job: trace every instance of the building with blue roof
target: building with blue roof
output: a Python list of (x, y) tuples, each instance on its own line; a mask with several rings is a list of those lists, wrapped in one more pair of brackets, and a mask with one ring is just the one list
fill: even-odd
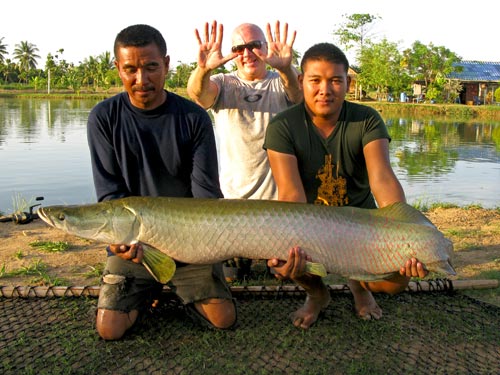
[(500, 62), (467, 61), (465, 60), (453, 64), (456, 69), (447, 75), (447, 79), (458, 80), (462, 86), (462, 90), (460, 94), (460, 102), (464, 104), (474, 105), (485, 104), (495, 104), (494, 92), (500, 85)]

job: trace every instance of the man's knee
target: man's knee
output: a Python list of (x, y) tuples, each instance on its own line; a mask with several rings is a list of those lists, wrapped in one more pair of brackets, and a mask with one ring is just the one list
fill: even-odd
[(227, 329), (232, 327), (236, 322), (236, 308), (235, 304), (233, 300), (225, 299), (208, 299), (203, 301), (195, 303), (196, 309), (216, 328), (223, 329)]
[(112, 340), (117, 340), (121, 339), (127, 330), (132, 327), (136, 320), (138, 315), (138, 310), (133, 310), (128, 313), (118, 311), (103, 309), (97, 309), (96, 328), (99, 335), (102, 339), (111, 341)]

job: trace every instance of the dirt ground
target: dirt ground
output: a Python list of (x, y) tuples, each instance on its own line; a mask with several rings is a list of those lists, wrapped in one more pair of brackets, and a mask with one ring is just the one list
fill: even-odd
[[(69, 235), (50, 227), (41, 220), (37, 219), (27, 224), (16, 224), (12, 222), (0, 223), (0, 286), (48, 285), (53, 284), (68, 286), (81, 286), (98, 285), (100, 275), (106, 255), (103, 244), (92, 242)], [(452, 262), (458, 273), (457, 279), (500, 279), (500, 209), (462, 208), (436, 208), (424, 214), (454, 243), (455, 256)], [(61, 252), (50, 252), (30, 245), (37, 241), (65, 241), (71, 246), (68, 250)]]

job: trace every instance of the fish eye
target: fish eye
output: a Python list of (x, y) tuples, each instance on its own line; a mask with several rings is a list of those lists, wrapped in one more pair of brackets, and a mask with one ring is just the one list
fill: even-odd
[(58, 220), (63, 221), (65, 220), (65, 217), (64, 213), (60, 213), (58, 216)]

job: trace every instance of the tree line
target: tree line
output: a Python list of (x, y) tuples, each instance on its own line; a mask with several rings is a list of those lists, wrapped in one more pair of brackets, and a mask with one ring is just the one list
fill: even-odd
[[(416, 40), (410, 48), (400, 51), (398, 44), (385, 38), (376, 42), (372, 33), (373, 27), (382, 17), (368, 14), (343, 15), (344, 21), (335, 28), (331, 35), (338, 45), (346, 51), (353, 49), (356, 59), (352, 67), (357, 73), (356, 77), (359, 93), (368, 93), (377, 100), (384, 100), (404, 92), (408, 94), (413, 93), (413, 86), (416, 82), (424, 87), (426, 99), (441, 103), (454, 102), (463, 88), (458, 82), (445, 78), (455, 69), (454, 64), (462, 60), (459, 56), (443, 46), (426, 45)], [(110, 52), (105, 52), (98, 56), (89, 56), (77, 65), (64, 60), (63, 48), (48, 54), (44, 69), (37, 68), (38, 50), (37, 46), (27, 41), (22, 41), (14, 46), (12, 59), (7, 58), (7, 46), (4, 41), (5, 37), (0, 37), (0, 85), (6, 88), (10, 85), (33, 89), (37, 91), (54, 90), (69, 90), (77, 94), (84, 90), (93, 92), (104, 91), (121, 84)], [(196, 62), (180, 63), (169, 73), (166, 84), (168, 88), (185, 88), (190, 74), (196, 66)], [(300, 54), (295, 51), (294, 65), (299, 66)], [(231, 63), (230, 70), (234, 70), (235, 66)], [(218, 71), (227, 71), (225, 66)]]

